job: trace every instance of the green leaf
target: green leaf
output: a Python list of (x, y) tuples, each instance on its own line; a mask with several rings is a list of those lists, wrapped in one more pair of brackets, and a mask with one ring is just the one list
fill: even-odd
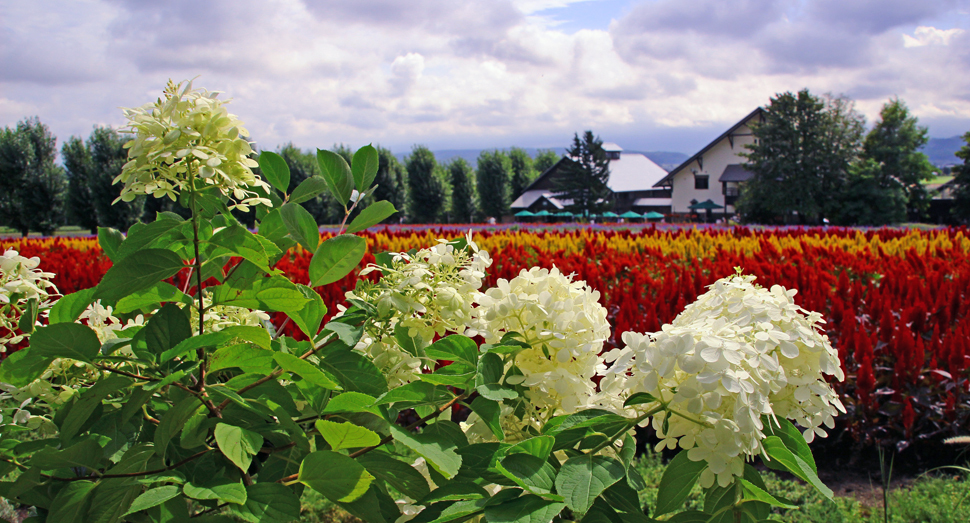
[(395, 338), (399, 345), (407, 352), (414, 356), (422, 355), (424, 350), (427, 346), (427, 340), (426, 342), (417, 331), (413, 337), (409, 333), (410, 329), (399, 324), (395, 326), (394, 333)]
[(766, 436), (775, 436), (779, 437), (790, 451), (807, 463), (817, 475), (817, 469), (813, 455), (801, 432), (787, 419), (774, 416), (762, 416), (762, 422), (764, 426), (764, 432)]
[(455, 451), (458, 447), (452, 440), (439, 434), (423, 433), (412, 433), (392, 424), (390, 430), (395, 440), (403, 444), (419, 455), (425, 458), (429, 464), (442, 475), (449, 479), (453, 478), (461, 467), (462, 459)]
[(352, 174), (354, 182), (358, 191), (362, 193), (369, 189), (375, 178), (379, 168), (379, 155), (377, 150), (371, 145), (367, 145), (358, 149), (354, 155), (352, 161)]
[(775, 497), (756, 485), (744, 479), (739, 479), (743, 487), (746, 499), (752, 499), (766, 503), (770, 505), (788, 509), (795, 509), (800, 508), (796, 505), (793, 505), (787, 502), (784, 502)]
[(710, 521), (711, 515), (704, 512), (693, 510), (689, 510), (676, 514), (666, 521), (673, 523), (707, 523)]
[(365, 493), (374, 479), (373, 475), (366, 471), (363, 466), (353, 459), (338, 453), (329, 451), (317, 451), (306, 456), (301, 464), (299, 474), (299, 481), (319, 492), (332, 501), (337, 502), (352, 502)]
[(417, 504), (422, 505), (428, 505), (435, 502), (444, 501), (483, 499), (489, 497), (488, 491), (476, 484), (468, 482), (461, 482), (455, 481), (447, 484), (434, 490), (428, 495), (418, 500)]
[(352, 325), (339, 321), (337, 320), (331, 321), (326, 324), (324, 328), (336, 334), (341, 341), (348, 346), (353, 347), (358, 343), (363, 333), (363, 325)]
[(283, 157), (276, 153), (264, 151), (260, 153), (258, 161), (260, 170), (262, 174), (271, 185), (286, 195), (290, 180), (290, 169)]
[(270, 241), (283, 253), (297, 243), (288, 236), (288, 231), (284, 223), (279, 209), (277, 208), (268, 212), (260, 222), (258, 231), (261, 236)]
[(518, 397), (518, 393), (513, 389), (505, 386), (500, 383), (504, 372), (504, 365), (502, 359), (498, 354), (492, 353), (486, 353), (481, 358), (478, 363), (477, 373), (475, 379), (475, 389), (481, 396), (491, 400), (500, 402), (506, 399), (513, 399)]
[(659, 401), (652, 395), (648, 393), (642, 392), (638, 392), (633, 394), (624, 402), (624, 406), (638, 405), (643, 404), (655, 403)]
[(295, 188), (289, 199), (289, 203), (301, 203), (312, 199), (326, 190), (327, 190), (327, 182), (323, 177), (316, 175), (307, 178)]
[(263, 437), (259, 434), (236, 426), (223, 423), (218, 423), (215, 428), (214, 435), (217, 445), (221, 452), (241, 470), (246, 473), (251, 463), (252, 459), (263, 445)]
[(18, 322), (18, 327), (22, 333), (32, 333), (34, 330), (38, 314), (38, 298), (32, 298), (27, 301), (26, 309), (23, 312)]
[(361, 392), (376, 397), (387, 391), (387, 382), (382, 372), (368, 359), (358, 352), (354, 351), (338, 342), (323, 348), (317, 354), (320, 359), (319, 366), (335, 378), (344, 390)]
[(362, 231), (381, 222), (392, 215), (397, 212), (393, 204), (385, 200), (381, 200), (370, 205), (361, 211), (352, 221), (347, 229), (347, 233), (354, 233)]
[(117, 523), (128, 510), (132, 503), (142, 492), (141, 486), (123, 478), (102, 480), (94, 492), (90, 507), (85, 519), (85, 523)]
[(267, 373), (272, 372), (275, 352), (245, 344), (237, 344), (220, 348), (213, 353), (210, 359), (209, 371), (214, 371), (227, 368), (237, 367), (246, 372), (258, 372)]
[(267, 273), (272, 273), (273, 269), (269, 266), (271, 258), (275, 257), (279, 252), (275, 245), (270, 242), (262, 243), (258, 237), (237, 223), (220, 230), (213, 235), (208, 242), (221, 248), (211, 253), (210, 256), (215, 257), (228, 253), (234, 254), (252, 263)]
[(48, 358), (68, 358), (90, 363), (98, 354), (101, 344), (95, 332), (85, 325), (74, 323), (60, 323), (37, 328), (30, 340), (30, 345), (33, 357)]
[(168, 485), (151, 489), (138, 496), (132, 503), (125, 515), (136, 513), (162, 504), (169, 500), (178, 496), (180, 492), (180, 487), (173, 485)]
[(331, 238), (320, 244), (311, 260), (309, 268), (309, 274), (311, 282), (311, 288), (329, 284), (338, 281), (348, 274), (359, 265), (366, 251), (367, 246), (365, 238), (352, 235), (344, 234)]
[(199, 409), (204, 408), (202, 404), (195, 396), (189, 396), (179, 401), (162, 416), (154, 434), (155, 452), (160, 456), (164, 456), (169, 443), (176, 434), (180, 433), (187, 420), (193, 416)]
[(498, 469), (501, 473), (524, 488), (536, 494), (546, 494), (551, 493), (557, 473), (554, 467), (546, 460), (525, 453), (515, 453), (507, 456), (500, 461)]
[(49, 324), (69, 322), (74, 322), (80, 315), (94, 300), (96, 288), (89, 288), (64, 296), (56, 301), (49, 314)]
[(320, 243), (320, 235), (318, 226), (312, 215), (302, 206), (298, 204), (286, 203), (281, 207), (280, 212), (285, 226), (289, 234), (293, 238), (309, 252), (314, 252)]
[(246, 495), (247, 499), (244, 505), (232, 505), (232, 513), (250, 523), (286, 523), (300, 519), (300, 499), (290, 488), (278, 483), (257, 483), (246, 487)]
[(316, 291), (305, 285), (297, 284), (296, 288), (308, 301), (303, 304), (298, 310), (294, 311), (291, 308), (286, 311), (289, 316), (297, 325), (310, 339), (314, 339), (320, 330), (320, 326), (328, 310), (321, 297)]
[(54, 358), (50, 357), (38, 356), (32, 351), (30, 346), (8, 355), (0, 364), (0, 382), (4, 383), (8, 383), (17, 387), (24, 387), (42, 375), (50, 365)]
[(263, 349), (269, 349), (271, 344), (269, 333), (264, 328), (255, 326), (231, 326), (216, 332), (211, 332), (198, 336), (193, 336), (182, 341), (173, 348), (162, 353), (159, 359), (161, 363), (202, 348), (211, 347), (219, 347), (234, 340), (253, 344)]
[(364, 412), (381, 416), (380, 410), (374, 406), (376, 399), (372, 396), (363, 393), (350, 391), (341, 393), (333, 397), (327, 404), (321, 414), (352, 413)]
[(335, 422), (328, 420), (317, 420), (315, 423), (316, 428), (331, 447), (333, 451), (352, 448), (359, 448), (375, 446), (379, 445), (381, 440), (380, 436), (369, 429), (350, 423)]
[(603, 456), (594, 456), (585, 454), (570, 458), (563, 464), (555, 481), (556, 491), (564, 497), (566, 505), (572, 510), (580, 514), (585, 514), (600, 494), (625, 476), (625, 469), (619, 461)]
[(39, 468), (43, 470), (51, 470), (74, 467), (84, 467), (97, 470), (97, 466), (103, 455), (102, 447), (95, 440), (87, 439), (62, 450), (56, 450), (52, 447), (46, 447), (37, 452), (30, 461), (30, 466)]
[(119, 300), (114, 310), (115, 313), (126, 313), (148, 308), (153, 310), (157, 308), (159, 303), (176, 302), (191, 305), (192, 301), (191, 297), (185, 294), (172, 284), (165, 282), (159, 282), (145, 290), (134, 293)]
[(230, 480), (224, 477), (219, 477), (212, 481), (207, 482), (203, 485), (197, 485), (191, 482), (187, 482), (183, 487), (183, 491), (185, 495), (193, 499), (200, 500), (219, 500), (217, 501), (239, 504), (244, 504), (247, 500), (247, 494), (246, 489), (241, 480)]
[(317, 159), (320, 169), (329, 189), (340, 205), (346, 206), (351, 196), (354, 186), (354, 179), (350, 167), (342, 156), (331, 151), (318, 149), (317, 152)]
[(424, 405), (439, 405), (451, 400), (455, 397), (446, 387), (418, 381), (406, 384), (392, 389), (378, 398), (373, 404), (380, 405), (395, 403), (406, 403), (408, 407), (412, 407)]
[(770, 459), (766, 464), (769, 468), (781, 469), (788, 471), (814, 486), (822, 495), (831, 500), (834, 494), (819, 478), (810, 465), (801, 458), (790, 451), (779, 436), (769, 436), (763, 440), (763, 446)]
[(516, 453), (526, 453), (546, 461), (553, 451), (555, 442), (555, 438), (550, 436), (538, 436), (518, 442), (507, 449), (506, 454), (510, 455)]
[(85, 519), (96, 484), (89, 481), (76, 481), (69, 484), (59, 491), (51, 504), (51, 509), (45, 520), (52, 523), (86, 523)]
[(99, 244), (102, 250), (107, 257), (115, 263), (117, 260), (118, 249), (125, 238), (122, 233), (116, 229), (104, 227), (98, 227), (97, 234)]
[(145, 326), (136, 336), (144, 339), (148, 349), (154, 354), (159, 355), (176, 346), (183, 341), (192, 337), (192, 329), (187, 311), (174, 304), (170, 303), (163, 306), (159, 311), (155, 313)]
[(426, 350), (427, 356), (440, 360), (448, 360), (463, 363), (473, 368), (477, 368), (478, 358), (478, 346), (471, 338), (462, 335), (454, 334), (441, 339), (429, 346)]
[(286, 371), (299, 376), (306, 380), (315, 386), (332, 390), (339, 390), (341, 387), (316, 367), (308, 362), (298, 357), (291, 354), (281, 353), (275, 353), (274, 358), (279, 365)]
[(173, 252), (165, 249), (145, 249), (140, 251), (133, 253), (111, 267), (106, 273), (97, 288), (94, 298), (101, 298), (103, 305), (114, 305), (121, 298), (152, 287), (158, 282), (172, 276), (184, 267), (181, 258)]
[(171, 239), (172, 235), (182, 237), (178, 229), (186, 223), (179, 216), (172, 213), (159, 213), (154, 221), (146, 224), (138, 223), (129, 228), (126, 238), (117, 249), (116, 259), (111, 259), (116, 265), (133, 254), (141, 251), (164, 238)]
[(398, 460), (383, 452), (376, 450), (359, 456), (356, 460), (377, 478), (384, 481), (403, 494), (416, 500), (421, 499), (428, 495), (430, 491), (429, 485), (424, 476), (410, 465)]
[(472, 411), (480, 417), (499, 441), (504, 441), (505, 435), (501, 425), (501, 405), (495, 401), (483, 396), (478, 396), (469, 406)]
[(664, 471), (658, 490), (657, 505), (654, 512), (654, 516), (669, 513), (681, 507), (702, 472), (707, 466), (706, 461), (691, 461), (688, 457), (688, 452), (685, 450), (678, 453), (669, 463)]
[(485, 519), (490, 523), (550, 523), (562, 510), (566, 505), (562, 503), (547, 500), (531, 494), (527, 494), (510, 501), (485, 507)]

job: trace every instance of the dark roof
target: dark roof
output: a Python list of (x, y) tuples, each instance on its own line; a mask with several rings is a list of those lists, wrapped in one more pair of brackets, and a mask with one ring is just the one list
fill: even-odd
[(718, 181), (721, 182), (744, 182), (754, 177), (753, 173), (747, 170), (740, 164), (729, 164), (725, 169)]
[[(525, 188), (521, 191), (524, 193), (530, 190), (541, 181), (550, 176), (555, 172), (558, 168), (568, 157), (564, 156), (552, 166), (542, 173)], [(515, 195), (515, 198), (518, 198), (521, 194), (519, 195)]]
[(669, 174), (653, 186), (658, 187), (670, 185), (675, 175), (692, 163), (722, 140), (734, 132), (755, 116), (764, 112), (764, 108), (758, 107), (739, 121), (734, 125), (711, 142), (706, 146), (668, 173)]

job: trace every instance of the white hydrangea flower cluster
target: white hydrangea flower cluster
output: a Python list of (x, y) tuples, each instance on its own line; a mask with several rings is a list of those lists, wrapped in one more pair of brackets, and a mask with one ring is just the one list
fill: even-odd
[[(517, 332), (529, 347), (518, 351), (508, 362), (507, 367), (515, 366), (522, 376), (510, 376), (505, 382), (528, 387), (526, 415), (521, 419), (511, 415), (503, 415), (503, 429), (509, 434), (522, 433), (530, 427), (538, 427), (555, 415), (572, 413), (589, 405), (593, 398), (605, 399), (597, 393), (593, 377), (604, 368), (600, 353), (610, 334), (607, 311), (599, 302), (600, 293), (587, 286), (585, 282), (563, 274), (558, 268), (547, 269), (535, 267), (522, 271), (510, 281), (501, 279), (496, 286), (478, 296), (469, 335), (481, 334), (487, 343), (498, 343), (506, 333)], [(468, 424), (471, 430), (478, 419), (472, 416)]]
[(373, 304), (377, 310), (378, 321), (369, 326), (355, 349), (366, 353), (385, 374), (391, 387), (412, 382), (424, 367), (434, 363), (404, 349), (396, 340), (394, 332), (397, 327), (407, 328), (409, 336), (427, 342), (450, 333), (463, 334), (471, 318), (474, 301), (486, 272), (492, 261), (487, 252), (479, 248), (469, 232), (465, 238), (466, 248), (458, 248), (447, 240), (441, 239), (437, 245), (413, 253), (394, 253), (390, 267), (372, 265), (361, 271), (361, 276), (376, 271), (383, 275), (377, 283), (361, 280), (356, 290), (346, 293), (347, 299), (358, 299)]
[(224, 107), (227, 102), (217, 100), (218, 92), (210, 92), (204, 89), (193, 89), (191, 81), (177, 84), (169, 81), (164, 92), (164, 97), (138, 108), (123, 109), (129, 122), (125, 131), (134, 134), (134, 139), (126, 144), (129, 149), (129, 160), (124, 166), (122, 172), (113, 182), (125, 184), (119, 200), (130, 201), (140, 194), (150, 194), (157, 198), (167, 196), (175, 202), (177, 194), (188, 187), (194, 177), (198, 177), (208, 186), (214, 187), (234, 202), (233, 206), (245, 212), (252, 205), (272, 206), (272, 202), (251, 189), (259, 187), (269, 191), (269, 185), (251, 171), (259, 163), (248, 156), (253, 152), (251, 145), (245, 138), (248, 134), (241, 121)]
[(78, 318), (78, 323), (83, 322), (89, 327), (94, 330), (102, 344), (109, 340), (119, 338), (118, 333), (130, 327), (139, 326), (144, 325), (145, 320), (143, 315), (138, 315), (134, 318), (124, 322), (113, 315), (113, 309), (110, 305), (106, 307), (101, 304), (101, 300), (97, 300), (85, 309)]
[(659, 401), (632, 408), (641, 413), (666, 406), (651, 419), (662, 441), (657, 448), (687, 448), (690, 460), (708, 462), (700, 480), (703, 487), (731, 484), (735, 476), (742, 477), (744, 460), (764, 453), (762, 416), (791, 418), (805, 428), (805, 441), (827, 434), (821, 426), (834, 427), (834, 416), (846, 410), (826, 380), (825, 375), (844, 380), (836, 350), (819, 330), (822, 315), (799, 308), (792, 299), (796, 292), (776, 285), (769, 290), (754, 284), (755, 277), (738, 274), (718, 281), (660, 332), (648, 334), (623, 333), (625, 348), (612, 350), (605, 359), (612, 364), (601, 381), (602, 393), (625, 397), (637, 392), (647, 392)]
[(30, 301), (35, 300), (38, 310), (45, 311), (53, 304), (51, 297), (59, 292), (50, 280), (56, 275), (41, 270), (39, 257), (26, 258), (13, 249), (6, 249), (0, 258), (0, 353), (6, 352), (6, 347), (20, 342), (29, 335), (19, 332), (18, 324)]
[[(206, 291), (203, 296), (203, 306), (205, 310), (203, 325), (205, 332), (218, 332), (226, 328), (236, 326), (256, 326), (261, 327), (271, 319), (268, 313), (259, 310), (227, 305), (211, 305), (213, 299)], [(190, 306), (190, 322), (194, 335), (198, 335), (199, 315), (197, 306)]]

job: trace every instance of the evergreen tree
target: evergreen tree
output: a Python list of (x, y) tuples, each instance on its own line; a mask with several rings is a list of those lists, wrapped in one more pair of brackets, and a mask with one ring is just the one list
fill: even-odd
[(509, 187), (512, 170), (512, 162), (508, 155), (499, 150), (481, 152), (477, 160), (477, 188), (480, 200), (480, 208), (485, 217), (493, 217), (500, 221), (502, 216), (509, 214), (509, 206), (511, 202), (509, 192)]
[(572, 201), (567, 207), (569, 211), (582, 216), (601, 213), (612, 208), (612, 192), (609, 187), (609, 160), (602, 146), (602, 140), (589, 130), (581, 137), (575, 133), (573, 144), (567, 151), (568, 161), (563, 164), (561, 177), (556, 180), (557, 198)]
[(551, 149), (544, 150), (539, 150), (533, 161), (534, 168), (540, 175), (556, 164), (562, 157), (562, 156)]
[(97, 232), (98, 221), (90, 189), (89, 174), (92, 170), (92, 162), (90, 153), (82, 138), (71, 136), (63, 146), (61, 152), (68, 179), (67, 197), (66, 206), (68, 222), (89, 230), (93, 234)]
[(838, 196), (839, 204), (833, 218), (833, 223), (841, 225), (855, 225), (878, 226), (903, 222), (906, 217), (906, 195), (902, 187), (896, 184), (885, 185), (879, 182), (882, 175), (881, 165), (871, 159), (862, 159), (850, 165), (848, 178), (844, 188)]
[(415, 146), (405, 162), (408, 179), (408, 194), (409, 198), (408, 217), (412, 223), (435, 223), (443, 217), (447, 200), (447, 190), (439, 170), (433, 153), (426, 146)]
[(35, 117), (20, 121), (15, 128), (4, 128), (0, 133), (0, 224), (13, 228), (26, 237), (31, 230), (50, 236), (63, 221), (65, 193), (67, 184), (63, 169), (54, 163), (56, 155), (56, 140), (47, 127)]
[(458, 157), (451, 161), (447, 167), (450, 183), (452, 188), (451, 207), (451, 218), (456, 223), (471, 223), (476, 215), (476, 203), (475, 187), (473, 177), (473, 170), (465, 159)]
[(955, 155), (962, 159), (964, 163), (954, 166), (951, 172), (955, 175), (953, 183), (955, 187), (954, 192), (954, 205), (951, 211), (952, 215), (959, 221), (963, 223), (970, 223), (970, 131), (963, 135), (965, 145)]
[(857, 156), (864, 123), (849, 101), (842, 98), (824, 100), (811, 94), (808, 90), (802, 90), (797, 95), (787, 92), (774, 97), (766, 109), (764, 122), (753, 125), (754, 143), (746, 146), (750, 152), (742, 154), (749, 160), (745, 165), (755, 176), (745, 184), (736, 208), (750, 221), (770, 221), (780, 216), (787, 221), (795, 213), (799, 223), (818, 223), (823, 216), (833, 216), (838, 212), (839, 196), (848, 177), (849, 165)]
[(98, 225), (125, 231), (143, 216), (146, 197), (140, 196), (129, 202), (120, 201), (113, 203), (120, 195), (123, 185), (113, 183), (127, 161), (128, 155), (124, 146), (128, 139), (112, 129), (105, 127), (95, 127), (87, 141), (82, 145), (79, 138), (71, 138), (61, 150), (68, 173), (68, 215), (75, 223), (95, 232)]
[(882, 187), (899, 186), (906, 192), (906, 207), (909, 214), (917, 218), (924, 215), (929, 205), (929, 196), (922, 182), (933, 177), (933, 167), (926, 156), (918, 150), (928, 142), (927, 128), (918, 125), (918, 119), (910, 114), (906, 104), (896, 97), (885, 104), (880, 113), (880, 119), (866, 137), (863, 143), (862, 157), (873, 160), (880, 165), (880, 172), (877, 178)]
[[(292, 193), (303, 181), (312, 176), (317, 176), (321, 174), (315, 153), (311, 152), (305, 152), (288, 142), (277, 150), (278, 154), (283, 158), (290, 170), (290, 180), (287, 193)], [(314, 218), (320, 224), (329, 224), (338, 223), (343, 217), (343, 209), (333, 198), (328, 191), (324, 192), (311, 199), (306, 201), (301, 204)]]
[(377, 146), (379, 157), (379, 168), (374, 182), (377, 187), (374, 193), (374, 199), (378, 201), (385, 200), (390, 201), (399, 212), (388, 218), (384, 223), (396, 223), (407, 207), (407, 195), (406, 170), (389, 149)]
[(510, 149), (508, 156), (511, 161), (511, 187), (509, 199), (513, 201), (521, 195), (528, 186), (535, 178), (537, 174), (533, 165), (533, 161), (526, 151), (520, 148), (514, 147)]

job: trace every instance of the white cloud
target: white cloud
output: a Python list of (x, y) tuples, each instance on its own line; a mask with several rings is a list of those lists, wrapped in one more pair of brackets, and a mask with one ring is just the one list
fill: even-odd
[(915, 29), (913, 36), (903, 33), (904, 47), (920, 47), (930, 45), (940, 45), (945, 46), (949, 45), (951, 39), (966, 32), (958, 28), (954, 28), (943, 30), (927, 26), (920, 26)]

